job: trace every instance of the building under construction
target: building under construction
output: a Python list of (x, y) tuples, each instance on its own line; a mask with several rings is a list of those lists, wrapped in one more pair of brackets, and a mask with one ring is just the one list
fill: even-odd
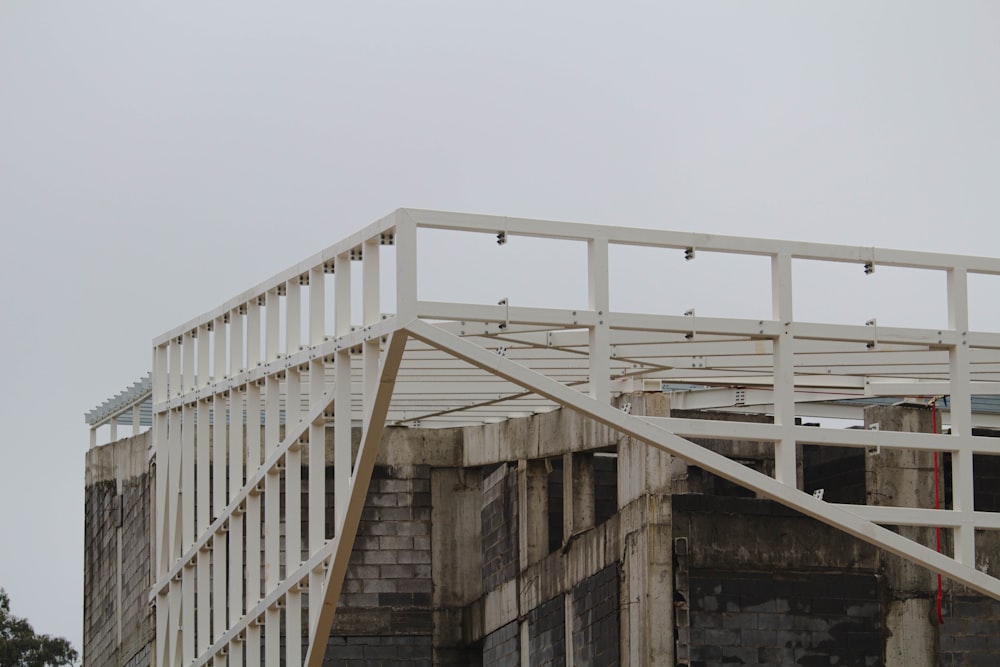
[[(152, 341), (152, 374), (88, 413), (84, 658), (85, 665), (630, 665), (995, 665), (1000, 657), (1000, 407), (1000, 332), (970, 330), (969, 282), (1000, 275), (998, 259), (402, 209)], [(795, 318), (796, 275), (811, 265), (849, 267), (868, 280), (898, 268), (941, 280), (941, 327), (911, 327), (878, 316), (851, 325)], [(655, 287), (620, 283), (618, 266), (636, 248), (673, 270), (672, 293), (690, 289), (683, 271), (699, 262), (747, 259), (761, 266), (770, 298), (759, 317), (708, 316), (696, 303), (675, 313), (621, 306), (614, 295)], [(483, 270), (453, 283), (455, 292), (430, 299), (422, 290), (425, 272), (448, 270), (419, 251), (444, 239), (505, 254), (512, 271), (529, 270), (517, 246), (539, 243), (580, 272), (579, 289), (542, 306), (509, 297), (504, 277)], [(475, 282), (497, 298), (467, 300), (461, 281)]]

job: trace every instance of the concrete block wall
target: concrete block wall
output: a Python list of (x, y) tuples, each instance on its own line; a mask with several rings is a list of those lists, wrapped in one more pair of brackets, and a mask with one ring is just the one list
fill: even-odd
[(327, 650), (326, 660), (349, 665), (431, 665), (433, 644), (431, 516), (431, 474), (429, 465), (376, 465), (373, 474), (335, 618), (332, 638)]
[(566, 663), (565, 628), (566, 608), (564, 596), (560, 595), (530, 611), (527, 616), (528, 654), (530, 667), (564, 667)]
[(382, 665), (386, 667), (432, 667), (431, 652), (432, 638), (428, 635), (422, 636), (388, 636), (336, 637), (331, 639), (324, 657), (324, 666), (337, 667), (370, 667), (374, 665)]
[(945, 616), (945, 622), (940, 629), (940, 667), (981, 666), (991, 666), (1000, 663), (1000, 602), (980, 596), (953, 595), (945, 599), (943, 609)]
[(515, 621), (501, 627), (485, 637), (483, 643), (483, 667), (521, 667), (520, 642), (519, 624)]
[(86, 557), (84, 577), (84, 634), (83, 653), (86, 665), (111, 665), (119, 663), (119, 655), (117, 594), (118, 564), (116, 540), (117, 520), (117, 486), (114, 480), (106, 480), (87, 487), (85, 494), (85, 549)]
[(123, 481), (121, 497), (122, 525), (122, 562), (121, 569), (122, 591), (122, 646), (121, 653), (123, 664), (133, 666), (150, 663), (147, 648), (154, 636), (155, 620), (152, 606), (148, 603), (147, 593), (152, 583), (150, 556), (148, 537), (151, 529), (149, 508), (152, 502), (152, 478), (149, 474)]
[(150, 664), (149, 646), (155, 631), (152, 610), (148, 602), (150, 579), (150, 510), (152, 479), (148, 465), (148, 433), (89, 450), (86, 456), (85, 516), (84, 621), (83, 659), (86, 666), (137, 667)]
[(574, 664), (579, 667), (618, 667), (620, 647), (619, 636), (619, 602), (620, 570), (618, 566), (610, 566), (603, 569), (594, 575), (583, 580), (573, 588), (571, 609), (572, 619), (572, 635)]
[(880, 665), (882, 660), (882, 642), (878, 598), (878, 582), (874, 574), (787, 573), (762, 573), (698, 570), (690, 573), (690, 666), (695, 667), (714, 664), (831, 665)]
[(430, 609), (432, 588), (431, 567), (431, 506), (429, 466), (408, 466), (396, 467), (376, 466), (361, 519), (340, 602), (344, 608), (389, 608)]
[(489, 591), (514, 578), (518, 572), (519, 562), (518, 502), (517, 473), (515, 469), (506, 465), (502, 465), (484, 479), (482, 499), (482, 578), (484, 591)]

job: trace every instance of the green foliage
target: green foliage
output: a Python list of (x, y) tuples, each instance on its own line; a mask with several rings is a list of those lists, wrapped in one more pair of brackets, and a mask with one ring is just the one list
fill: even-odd
[(28, 621), (10, 614), (9, 597), (4, 589), (0, 588), (0, 667), (41, 667), (71, 665), (78, 659), (77, 652), (66, 639), (36, 634)]

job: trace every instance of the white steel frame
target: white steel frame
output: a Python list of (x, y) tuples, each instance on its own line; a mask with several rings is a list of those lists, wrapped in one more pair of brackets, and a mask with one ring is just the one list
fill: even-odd
[[(983, 258), (403, 209), (153, 341), (153, 440), (156, 459), (155, 544), (156, 665), (279, 664), (282, 631), (289, 637), (309, 635), (305, 655), (298, 641), (283, 642), (287, 664), (321, 665), (384, 425), (432, 427), (475, 424), (555, 409), (571, 409), (999, 600), (1000, 582), (975, 568), (975, 528), (1000, 529), (1000, 515), (973, 508), (973, 453), (1000, 455), (1000, 439), (972, 436), (971, 394), (1000, 394), (1000, 332), (969, 332), (967, 278), (970, 273), (1000, 275), (1000, 260)], [(419, 300), (417, 290), (417, 238), (420, 227), (491, 235), (540, 237), (587, 243), (588, 306), (585, 310)], [(609, 247), (616, 244), (771, 258), (772, 306), (771, 319), (703, 318), (610, 311)], [(871, 266), (876, 263), (947, 273), (947, 329), (878, 327), (836, 325), (795, 321), (792, 314), (793, 258)], [(953, 510), (827, 504), (796, 487), (796, 443), (931, 450), (953, 454)], [(796, 427), (805, 402), (846, 395), (949, 395), (951, 433), (943, 435)], [(612, 394), (653, 380), (696, 383), (765, 393), (753, 399), (774, 414), (773, 425), (634, 416), (611, 406)], [(692, 443), (694, 437), (767, 440), (775, 445), (774, 478)], [(954, 558), (921, 546), (882, 525), (944, 526), (954, 532)], [(396, 313), (380, 313), (380, 248), (394, 244)], [(325, 428), (334, 427), (334, 538), (325, 538)], [(351, 320), (351, 261), (362, 262), (362, 313)], [(355, 456), (352, 451), (350, 424), (361, 425), (361, 443)], [(332, 272), (332, 295), (323, 287)], [(286, 512), (278, 511), (283, 487)], [(333, 330), (324, 323), (332, 308)], [(301, 504), (303, 476), (307, 501)]]

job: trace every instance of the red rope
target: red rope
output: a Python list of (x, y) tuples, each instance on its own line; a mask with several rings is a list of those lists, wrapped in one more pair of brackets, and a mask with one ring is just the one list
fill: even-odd
[[(936, 450), (933, 454), (934, 464), (934, 485), (935, 509), (940, 509), (939, 478), (939, 456)], [(936, 608), (939, 625), (944, 623), (942, 611), (942, 577), (940, 573), (937, 574), (937, 587)], [(936, 399), (931, 401), (932, 417), (932, 432), (938, 434), (937, 414)], [(939, 554), (941, 551), (941, 529), (939, 525), (936, 529), (936, 549)]]

